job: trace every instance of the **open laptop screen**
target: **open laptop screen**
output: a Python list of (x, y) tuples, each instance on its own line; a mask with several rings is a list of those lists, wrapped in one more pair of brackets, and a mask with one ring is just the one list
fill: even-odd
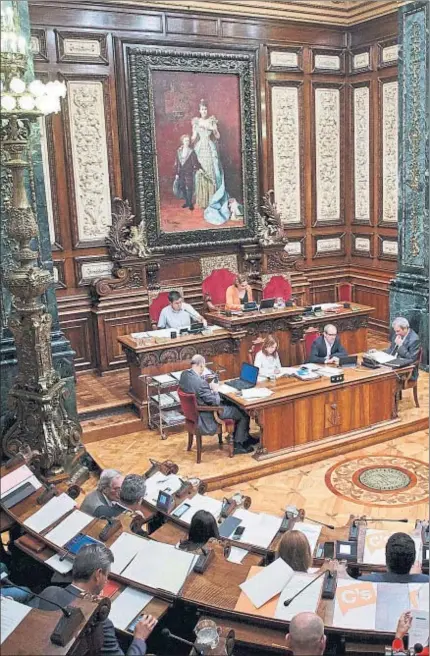
[(247, 363), (242, 363), (240, 375), (240, 379), (249, 383), (255, 385), (257, 381), (259, 370), (259, 368)]

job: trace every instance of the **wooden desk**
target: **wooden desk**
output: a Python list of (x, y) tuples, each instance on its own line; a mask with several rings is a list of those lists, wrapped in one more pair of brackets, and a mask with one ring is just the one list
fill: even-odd
[(330, 383), (330, 378), (322, 377), (314, 381), (303, 381), (293, 378), (280, 378), (274, 382), (266, 381), (256, 386), (272, 389), (273, 393), (269, 398), (246, 401), (236, 394), (222, 394), (256, 419), (262, 433), (260, 447), (254, 456), (258, 460), (303, 447), (311, 443), (330, 438), (343, 438), (363, 429), (387, 423), (397, 418), (396, 393), (398, 386), (398, 375), (386, 366), (375, 370), (358, 367), (344, 370), (345, 380), (341, 383)]
[[(371, 307), (354, 303), (351, 308), (340, 308), (338, 312), (326, 312), (317, 317), (302, 317), (304, 308), (298, 306), (261, 312), (249, 312), (239, 315), (227, 316), (218, 312), (207, 312), (205, 316), (209, 323), (220, 325), (232, 333), (246, 330), (246, 335), (240, 342), (240, 362), (246, 362), (248, 357), (248, 351), (257, 337), (272, 334), (279, 340), (281, 361), (285, 367), (303, 362), (301, 341), (307, 328), (316, 327), (322, 332), (325, 324), (330, 323), (336, 325), (343, 345), (349, 353), (363, 352), (367, 350), (367, 331), (369, 316), (375, 309)], [(295, 316), (301, 320), (294, 320)]]
[(246, 334), (243, 330), (237, 331), (233, 334), (229, 330), (222, 329), (210, 334), (185, 335), (174, 339), (158, 339), (156, 343), (142, 346), (142, 340), (135, 340), (129, 334), (118, 338), (126, 355), (130, 376), (130, 387), (129, 394), (140, 416), (145, 422), (147, 421), (146, 392), (143, 375), (157, 375), (188, 368), (192, 357), (198, 353), (202, 355), (215, 366), (226, 370), (226, 377), (234, 377), (239, 375), (241, 361), (239, 356), (242, 340)]

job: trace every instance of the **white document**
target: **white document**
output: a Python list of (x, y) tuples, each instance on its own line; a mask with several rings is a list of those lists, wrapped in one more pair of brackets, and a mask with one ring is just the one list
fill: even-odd
[(158, 471), (149, 478), (146, 482), (145, 500), (151, 503), (155, 504), (157, 500), (160, 491), (165, 491), (171, 494), (175, 493), (181, 487), (181, 479), (175, 474), (166, 475)]
[(140, 332), (136, 333), (131, 333), (131, 337), (134, 339), (139, 339), (148, 338), (149, 336), (148, 332)]
[(372, 350), (372, 351), (365, 354), (367, 356), (373, 359), (379, 363), (380, 364), (384, 364), (393, 360), (396, 359), (396, 356), (388, 354), (383, 351), (377, 350)]
[(225, 383), (223, 383), (219, 385), (219, 392), (225, 394), (236, 394), (239, 392), (233, 387), (232, 387)]
[(116, 597), (116, 598), (112, 603), (111, 609), (109, 613), (109, 617), (116, 629), (125, 630), (132, 621), (148, 604), (154, 597), (131, 587), (126, 587), (122, 593)]
[(409, 633), (408, 644), (412, 646), (418, 643), (422, 644), (423, 646), (427, 645), (429, 638), (429, 610), (411, 610), (412, 621)]
[[(0, 483), (0, 498), (2, 498), (6, 495), (14, 491), (19, 488), (31, 478), (34, 476), (32, 472), (27, 465), (22, 465), (13, 471), (7, 474), (1, 478)], [(41, 485), (39, 483), (39, 488)]]
[(379, 631), (396, 632), (397, 623), (399, 618), (402, 613), (410, 609), (410, 597), (409, 586), (402, 583), (396, 583), (382, 582), (377, 584), (377, 596), (375, 622), (375, 630)]
[(284, 601), (290, 599), (312, 581), (316, 578), (306, 573), (296, 572), (284, 588), (281, 593), (275, 613), (275, 618), (288, 621), (292, 619), (297, 613), (304, 612), (316, 612), (321, 596), (323, 582), (324, 578), (322, 577), (313, 583), (305, 590), (298, 595), (288, 606), (284, 606)]
[(32, 608), (2, 596), (0, 598), (0, 644), (2, 644), (17, 627), (20, 624), (27, 614), (31, 612)]
[(279, 530), (282, 522), (282, 518), (264, 513), (256, 513), (240, 508), (233, 513), (234, 517), (240, 518), (242, 520), (241, 524), (245, 529), (241, 537), (241, 542), (250, 544), (264, 548), (268, 548), (270, 544)]
[(319, 374), (325, 377), (330, 377), (334, 375), (339, 375), (343, 373), (343, 371), (341, 368), (333, 367), (318, 367), (316, 370), (318, 374)]
[(346, 579), (339, 579), (338, 577), (332, 626), (339, 628), (343, 628), (369, 630), (375, 630), (377, 587), (377, 583)]
[(268, 566), (264, 568), (255, 576), (247, 580), (240, 585), (241, 590), (245, 593), (255, 607), (259, 608), (276, 595), (280, 593), (290, 580), (294, 574), (292, 568), (280, 558), (278, 558)]
[[(147, 331), (147, 336), (151, 338), (170, 338), (171, 336), (171, 329), (169, 328), (165, 328), (161, 329), (157, 329), (152, 331)], [(179, 329), (173, 329), (177, 332), (179, 332)]]
[(385, 554), (385, 546), (391, 534), (388, 530), (371, 529), (367, 528), (365, 536), (365, 544), (363, 556), (363, 564), (372, 564), (385, 565), (386, 561)]
[(35, 475), (31, 475), (30, 477), (24, 480), (11, 488), (6, 492), (2, 495), (4, 497), (16, 491), (28, 483), (32, 485), (34, 488), (34, 490), (38, 490), (42, 487), (42, 483), (39, 481)]
[(230, 562), (236, 564), (241, 564), (245, 556), (249, 553), (246, 549), (242, 549), (234, 546), (231, 546), (230, 551), (230, 553), (227, 559)]
[(313, 555), (320, 536), (321, 530), (321, 526), (304, 522), (296, 522), (294, 525), (294, 530), (298, 530), (306, 536), (310, 545), (311, 553)]
[(135, 557), (138, 552), (144, 548), (147, 541), (146, 539), (129, 533), (123, 532), (112, 544), (110, 548), (114, 556), (114, 561), (111, 566), (111, 572), (115, 574), (121, 574), (123, 571)]
[(160, 375), (152, 376), (152, 379), (161, 384), (168, 383), (169, 383), (173, 384), (177, 382), (171, 375), (167, 374), (162, 374)]
[(128, 567), (122, 572), (122, 576), (128, 579), (155, 589), (165, 590), (175, 594), (179, 593), (198, 556), (175, 548), (174, 546), (147, 539), (143, 549), (139, 551)]
[(180, 371), (170, 372), (169, 375), (174, 378), (175, 378), (175, 380), (179, 381), (182, 374), (184, 370), (182, 370)]
[(59, 547), (63, 546), (93, 521), (95, 518), (79, 510), (75, 510), (53, 529), (45, 535), (46, 539)]
[(55, 555), (46, 560), (45, 564), (51, 567), (56, 571), (61, 574), (66, 574), (72, 570), (73, 566), (73, 562), (67, 558), (60, 560), (60, 554), (55, 554)]
[(270, 397), (273, 393), (273, 391), (269, 389), (264, 387), (261, 388), (257, 387), (247, 389), (242, 389), (242, 396), (244, 400), (250, 400)]
[(210, 512), (217, 520), (221, 512), (222, 502), (214, 498), (204, 495), (197, 494), (190, 499), (186, 499), (184, 503), (190, 505), (190, 508), (181, 516), (181, 520), (186, 523), (190, 523), (193, 516), (199, 510), (205, 510)]
[(76, 503), (67, 494), (63, 493), (62, 494), (49, 500), (43, 507), (23, 522), (23, 525), (36, 532), (40, 532), (57, 521), (69, 511), (76, 507)]
[(205, 330), (211, 333), (221, 330), (223, 330), (223, 327), (215, 324), (211, 325), (208, 325), (206, 329), (205, 327)]

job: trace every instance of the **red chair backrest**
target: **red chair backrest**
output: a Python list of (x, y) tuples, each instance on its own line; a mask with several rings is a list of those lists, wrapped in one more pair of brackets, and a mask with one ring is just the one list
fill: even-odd
[(290, 282), (283, 277), (284, 276), (278, 275), (280, 276), (273, 276), (264, 288), (262, 293), (263, 299), (270, 298), (282, 298), (286, 301), (290, 300), (292, 293), (292, 287)]
[(152, 302), (149, 307), (149, 313), (151, 321), (157, 323), (162, 309), (168, 305), (169, 305), (168, 292), (160, 292), (156, 298)]
[(214, 270), (210, 275), (206, 277), (202, 284), (202, 290), (204, 295), (206, 294), (210, 296), (211, 302), (215, 305), (225, 304), (226, 300), (226, 289), (234, 283), (237, 275), (225, 268), (222, 269)]
[(255, 357), (258, 352), (261, 351), (264, 340), (261, 338), (257, 338), (257, 340), (253, 341), (252, 345), (248, 352), (248, 358), (249, 364), (254, 364)]
[(305, 353), (306, 359), (308, 359), (310, 355), (312, 345), (316, 338), (317, 338), (321, 335), (317, 329), (309, 329), (308, 331), (304, 333)]
[(178, 390), (178, 394), (180, 401), (182, 411), (187, 421), (197, 424), (199, 414), (197, 409), (197, 405), (196, 396), (194, 393), (186, 393), (179, 389)]
[(339, 283), (337, 287), (337, 300), (340, 302), (352, 302), (352, 289), (353, 287), (351, 283)]

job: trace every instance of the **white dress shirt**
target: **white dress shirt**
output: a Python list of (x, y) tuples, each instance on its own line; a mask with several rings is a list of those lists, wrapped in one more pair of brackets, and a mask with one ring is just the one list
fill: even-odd
[(162, 309), (158, 322), (158, 328), (170, 328), (172, 329), (189, 328), (191, 324), (191, 318), (198, 320), (200, 316), (194, 308), (190, 304), (183, 302), (181, 310), (174, 310), (170, 304)]
[(331, 352), (333, 344), (331, 344), (324, 338), (325, 343), (327, 351), (327, 354), (326, 359), (330, 359), (331, 357)]
[(281, 368), (281, 364), (278, 352), (272, 355), (267, 355), (261, 350), (255, 355), (254, 366), (259, 367), (259, 374), (263, 376), (269, 376), (274, 375), (275, 370)]

